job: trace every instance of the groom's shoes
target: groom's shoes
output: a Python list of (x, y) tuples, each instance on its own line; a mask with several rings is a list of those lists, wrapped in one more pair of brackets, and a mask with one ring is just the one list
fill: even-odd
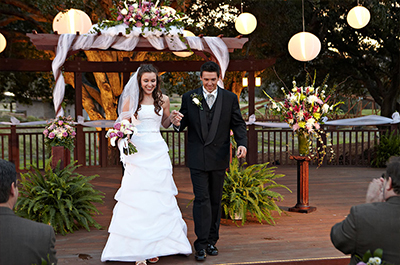
[(206, 250), (207, 254), (214, 256), (218, 255), (218, 250), (216, 246), (212, 244), (208, 244), (207, 248)]
[(205, 249), (201, 249), (195, 252), (195, 259), (198, 261), (204, 261), (206, 258), (206, 251)]

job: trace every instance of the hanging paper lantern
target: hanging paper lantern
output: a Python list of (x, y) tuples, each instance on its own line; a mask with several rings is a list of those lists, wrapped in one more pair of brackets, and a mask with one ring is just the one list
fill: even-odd
[(260, 87), (261, 85), (261, 77), (256, 77), (255, 80), (255, 85), (256, 87)]
[(6, 43), (7, 45), (5, 37), (0, 33), (0, 53), (3, 52), (6, 47)]
[(235, 27), (236, 29), (240, 34), (247, 35), (253, 32), (255, 29), (257, 25), (257, 20), (255, 16), (253, 14), (245, 12), (245, 13), (240, 14), (236, 19), (235, 22)]
[[(173, 52), (173, 54), (177, 55), (175, 56), (184, 57), (188, 57), (192, 55), (194, 53), (190, 51), (186, 51), (184, 52)], [(194, 36), (196, 35), (191, 32), (192, 31), (185, 30), (183, 32), (184, 37), (193, 36)]]
[(350, 10), (347, 16), (347, 21), (350, 26), (356, 29), (359, 29), (365, 27), (368, 23), (370, 19), (370, 13), (368, 9), (362, 6), (356, 6)]
[(315, 58), (319, 53), (321, 48), (321, 44), (319, 39), (313, 34), (308, 32), (299, 32), (293, 36), (290, 40), (288, 44), (289, 54), (295, 59), (301, 61), (309, 61)]
[(86, 34), (91, 29), (92, 23), (88, 15), (80, 10), (74, 9), (70, 9), (66, 12), (59, 12), (56, 16), (53, 21), (53, 30), (58, 32), (58, 34), (73, 33), (79, 32), (81, 34)]
[(243, 77), (242, 80), (242, 85), (243, 87), (247, 87), (248, 85), (248, 78), (247, 77)]

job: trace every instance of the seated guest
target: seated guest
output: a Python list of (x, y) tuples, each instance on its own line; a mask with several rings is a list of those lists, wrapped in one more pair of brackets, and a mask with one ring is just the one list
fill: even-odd
[(36, 222), (19, 217), (14, 214), (13, 209), (18, 198), (17, 175), (14, 164), (10, 162), (0, 159), (0, 265), (21, 265), (42, 264), (42, 258), (50, 264), (57, 263), (55, 244), (55, 236), (53, 228), (46, 224)]
[(357, 205), (352, 207), (348, 216), (341, 222), (334, 225), (331, 230), (331, 240), (334, 246), (345, 254), (351, 254), (351, 260), (350, 264), (357, 264), (356, 255), (362, 258), (369, 249), (372, 253), (379, 248), (383, 250), (382, 260), (394, 264), (400, 264), (400, 165), (400, 161), (395, 161), (389, 163), (385, 174), (380, 178), (373, 179), (369, 185), (366, 198), (366, 204)]

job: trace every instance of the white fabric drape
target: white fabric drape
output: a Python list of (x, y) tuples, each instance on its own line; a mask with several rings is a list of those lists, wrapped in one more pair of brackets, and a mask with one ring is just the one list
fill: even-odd
[[(101, 30), (101, 35), (93, 34), (85, 34), (77, 36), (74, 34), (64, 34), (60, 35), (55, 58), (52, 64), (52, 68), (56, 83), (53, 93), (53, 99), (56, 117), (65, 115), (60, 107), (63, 100), (65, 91), (65, 80), (61, 73), (61, 68), (65, 61), (69, 50), (79, 50), (100, 49), (105, 50), (109, 48), (126, 51), (131, 51), (135, 49), (140, 39), (140, 35), (146, 38), (152, 46), (158, 50), (166, 49), (165, 42), (170, 50), (176, 51), (187, 50), (186, 44), (180, 39), (179, 34), (183, 34), (183, 29), (172, 27), (168, 33), (165, 30), (161, 31), (152, 31), (147, 29), (143, 30), (140, 28), (133, 28), (128, 35), (126, 32), (127, 25), (122, 24), (114, 27), (108, 28)], [(206, 37), (204, 38), (220, 65), (221, 69), (222, 79), (224, 75), (229, 63), (229, 53), (226, 45), (219, 37)], [(203, 44), (201, 38), (197, 37), (186, 37), (186, 38), (191, 49), (200, 50), (204, 50)], [(89, 32), (95, 32), (94, 28), (98, 28), (96, 23)], [(116, 38), (120, 33), (127, 38)], [(221, 79), (218, 84), (222, 87), (224, 86)]]
[[(361, 117), (355, 118), (343, 119), (328, 121), (325, 122), (324, 125), (335, 126), (373, 126), (391, 124), (396, 124), (400, 123), (400, 116), (398, 112), (392, 113), (392, 119), (390, 118), (374, 115), (369, 115)], [(253, 125), (272, 128), (290, 128), (288, 124), (284, 122), (257, 122), (254, 114), (249, 117), (249, 121), (245, 123), (248, 125)]]

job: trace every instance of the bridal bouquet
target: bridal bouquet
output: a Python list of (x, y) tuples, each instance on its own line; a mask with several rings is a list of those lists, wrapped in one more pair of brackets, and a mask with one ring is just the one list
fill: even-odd
[(126, 0), (118, 3), (116, 7), (111, 8), (112, 16), (112, 20), (106, 20), (102, 21), (98, 24), (98, 28), (102, 29), (122, 24), (127, 25), (126, 33), (129, 34), (134, 26), (143, 29), (147, 28), (152, 31), (156, 30), (160, 31), (165, 29), (168, 33), (172, 26), (184, 29), (184, 25), (182, 21), (184, 18), (184, 14), (167, 6), (157, 7), (159, 0), (155, 4), (150, 1), (138, 0)]
[(74, 121), (71, 117), (58, 117), (50, 121), (43, 132), (45, 139), (45, 144), (49, 146), (63, 146), (71, 151), (74, 147), (74, 139), (76, 134), (75, 129), (72, 125), (73, 125)]
[(112, 146), (115, 146), (117, 141), (121, 140), (120, 144), (122, 145), (123, 151), (125, 155), (131, 155), (137, 152), (136, 148), (130, 140), (131, 136), (137, 133), (137, 130), (135, 126), (128, 121), (123, 119), (120, 123), (115, 123), (112, 129), (109, 129), (106, 135), (106, 138), (110, 138), (110, 142)]

